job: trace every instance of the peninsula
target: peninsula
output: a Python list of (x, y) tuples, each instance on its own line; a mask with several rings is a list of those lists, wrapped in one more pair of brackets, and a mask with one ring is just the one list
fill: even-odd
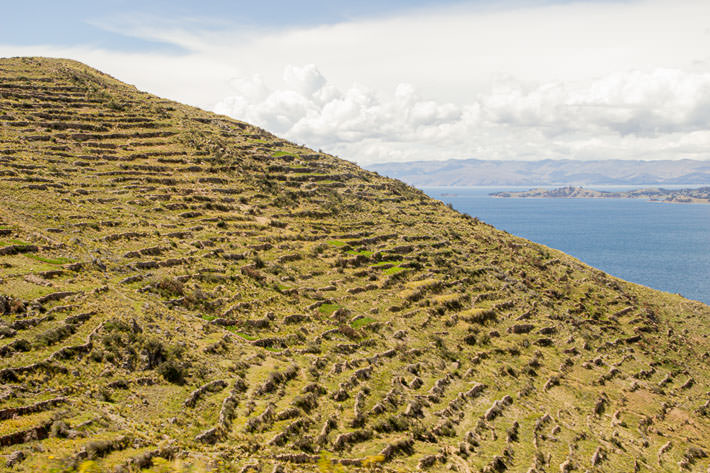
[(501, 198), (581, 198), (585, 199), (594, 198), (639, 199), (644, 199), (657, 202), (678, 203), (710, 203), (710, 187), (675, 189), (653, 188), (645, 188), (619, 192), (601, 191), (575, 186), (569, 186), (552, 189), (539, 188), (518, 192), (499, 192), (491, 193), (490, 196)]

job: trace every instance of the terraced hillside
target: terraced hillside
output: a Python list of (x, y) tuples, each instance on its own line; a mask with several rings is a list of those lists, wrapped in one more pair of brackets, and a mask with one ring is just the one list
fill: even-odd
[(560, 472), (707, 471), (710, 466), (709, 306), (620, 281), (554, 250), (517, 238), (455, 211), (404, 184), (367, 172), (348, 162), (289, 143), (247, 124), (151, 96), (80, 64), (62, 59), (0, 59), (0, 456), (0, 470), (31, 472), (158, 470), (174, 460), (222, 471), (252, 472), (359, 471)]

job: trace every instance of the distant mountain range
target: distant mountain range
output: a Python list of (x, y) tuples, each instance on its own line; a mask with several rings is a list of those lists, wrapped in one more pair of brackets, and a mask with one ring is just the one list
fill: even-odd
[(538, 185), (578, 186), (583, 185), (639, 185), (710, 184), (710, 161), (688, 160), (635, 161), (627, 160), (607, 160), (585, 161), (563, 160), (519, 161), (500, 161), (467, 159), (465, 160), (427, 161), (373, 164), (366, 167), (371, 170), (383, 175), (399, 179), (415, 186), (485, 186), (508, 185), (515, 186)]

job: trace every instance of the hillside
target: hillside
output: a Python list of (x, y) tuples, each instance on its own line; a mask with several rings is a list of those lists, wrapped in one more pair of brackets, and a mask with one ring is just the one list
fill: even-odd
[(415, 186), (524, 186), (547, 185), (557, 186), (602, 185), (675, 185), (710, 184), (710, 161), (686, 160), (667, 160), (649, 161), (608, 159), (592, 161), (560, 160), (522, 161), (506, 161), (462, 159), (443, 161), (428, 161), (372, 164), (367, 168), (386, 176), (396, 178)]
[(518, 192), (500, 192), (490, 193), (492, 197), (508, 198), (630, 198), (672, 203), (710, 203), (710, 187), (678, 189), (648, 188), (619, 192), (601, 191), (579, 187), (568, 186), (554, 189), (539, 188)]
[(78, 63), (65, 60), (18, 58), (0, 60), (0, 451), (6, 471), (165, 471), (164, 460), (200, 464), (215, 471), (257, 472), (358, 471), (560, 472), (706, 471), (710, 465), (709, 306), (615, 279), (562, 253), (513, 236), (453, 210), (402, 183), (365, 171), (346, 161), (294, 145), (250, 125), (152, 96)]

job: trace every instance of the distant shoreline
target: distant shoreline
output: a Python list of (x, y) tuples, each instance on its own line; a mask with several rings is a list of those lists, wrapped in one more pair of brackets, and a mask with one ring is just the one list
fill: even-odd
[(535, 198), (539, 199), (546, 198), (587, 199), (640, 199), (652, 202), (667, 203), (696, 204), (710, 204), (710, 187), (670, 189), (656, 187), (635, 189), (622, 192), (612, 192), (589, 189), (579, 186), (567, 186), (552, 189), (542, 188), (537, 188), (519, 192), (498, 192), (490, 193), (489, 196), (496, 198)]

